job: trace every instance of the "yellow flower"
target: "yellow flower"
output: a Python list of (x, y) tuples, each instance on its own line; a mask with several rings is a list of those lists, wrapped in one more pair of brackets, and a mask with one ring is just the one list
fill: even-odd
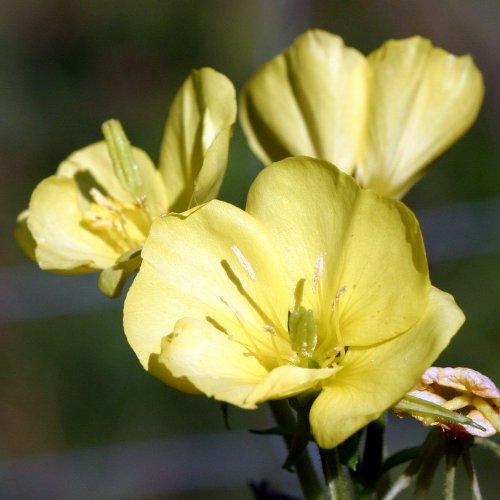
[(173, 214), (155, 220), (143, 251), (143, 264), (125, 300), (124, 325), (128, 340), (144, 367), (169, 385), (250, 409), (265, 401), (318, 391), (309, 418), (317, 444), (328, 449), (337, 445), (400, 400), (451, 339), (463, 321), (463, 315), (450, 296), (430, 285), (421, 233), (414, 215), (401, 203), (360, 188), (355, 181), (325, 161), (302, 157), (283, 160), (264, 169), (251, 187), (245, 211), (220, 201), (213, 201), (182, 214)]
[(180, 212), (216, 197), (226, 169), (229, 143), (236, 115), (235, 89), (226, 77), (210, 68), (202, 68), (191, 73), (179, 90), (171, 106), (164, 130), (158, 170), (145, 152), (137, 148), (131, 148), (119, 124), (113, 121), (107, 122), (103, 128), (107, 140), (89, 146), (74, 153), (61, 163), (56, 174), (42, 181), (33, 192), (28, 209), (19, 215), (16, 234), (19, 244), (43, 269), (67, 273), (75, 273), (105, 270), (100, 276), (99, 285), (103, 292), (111, 296), (119, 294), (122, 285), (127, 276), (140, 265), (140, 251), (153, 220), (159, 215), (173, 211)]
[(476, 118), (484, 93), (482, 77), (470, 56), (456, 57), (432, 45), (430, 41), (420, 37), (388, 41), (366, 58), (356, 50), (345, 46), (341, 37), (319, 30), (311, 30), (302, 35), (284, 52), (267, 63), (250, 79), (242, 93), (240, 104), (242, 125), (254, 153), (266, 164), (289, 156), (306, 155), (330, 161), (346, 173), (354, 175), (362, 186), (372, 188), (380, 194), (401, 198), (422, 175), (425, 168), (463, 134)]

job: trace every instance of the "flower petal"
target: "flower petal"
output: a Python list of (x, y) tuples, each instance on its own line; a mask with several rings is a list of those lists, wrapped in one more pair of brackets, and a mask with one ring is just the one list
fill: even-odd
[(368, 60), (372, 70), (370, 105), (368, 116), (368, 131), (366, 148), (356, 175), (362, 185), (372, 188), (381, 194), (393, 197), (402, 197), (420, 177), (424, 168), (451, 145), (471, 126), (477, 115), (483, 98), (484, 88), (481, 75), (470, 56), (456, 57), (432, 45), (428, 40), (418, 37), (403, 40), (390, 40), (369, 56)]
[(29, 210), (27, 209), (18, 215), (17, 220), (15, 231), (15, 238), (17, 243), (21, 248), (24, 252), (31, 260), (36, 261), (35, 251), (36, 243), (28, 227)]
[[(249, 356), (247, 349), (239, 343), (234, 341), (226, 334), (216, 329), (207, 322), (189, 318), (178, 320), (174, 328), (173, 333), (162, 341), (162, 348), (157, 360), (158, 364), (163, 364), (173, 377), (186, 379), (195, 387), (207, 396), (245, 408), (256, 408), (255, 402), (246, 403), (248, 396), (259, 382), (266, 376), (267, 372), (253, 356)], [(168, 383), (173, 381), (163, 380)], [(152, 358), (156, 357), (153, 353)]]
[(435, 288), (431, 288), (430, 300), (424, 316), (413, 328), (398, 337), (371, 348), (350, 349), (342, 363), (344, 367), (331, 382), (327, 384), (312, 406), (310, 416), (312, 432), (321, 448), (334, 448), (354, 433), (378, 417), (386, 410), (402, 398), (414, 385), (422, 373), (435, 359), (446, 346), (464, 321), (463, 313), (458, 307), (451, 296)]
[(139, 270), (142, 260), (140, 254), (142, 249), (138, 249), (133, 249), (123, 254), (119, 257), (114, 265), (103, 270), (99, 275), (98, 284), (99, 289), (107, 296), (113, 298), (120, 296), (124, 286), (131, 274)]
[[(381, 197), (370, 190), (362, 190), (353, 179), (326, 162), (304, 157), (283, 160), (267, 167), (260, 173), (249, 192), (247, 210), (264, 225), (283, 259), (289, 287), (293, 291), (301, 280), (306, 280), (304, 288), (304, 301), (315, 310), (316, 318), (323, 325), (333, 323), (329, 318), (339, 291), (345, 291), (339, 302), (340, 327), (345, 346), (368, 345), (380, 342), (407, 330), (420, 318), (426, 306), (430, 286), (425, 252), (418, 223), (413, 214), (401, 202)], [(319, 291), (315, 294), (314, 287), (318, 256), (323, 256), (324, 262)]]
[(211, 200), (217, 196), (227, 165), (229, 142), (236, 116), (236, 103), (234, 87), (225, 76), (209, 67), (193, 71), (183, 84), (175, 97), (169, 112), (161, 145), (159, 168), (168, 190), (172, 211), (181, 212), (198, 204)]
[(331, 378), (336, 372), (340, 370), (340, 367), (332, 368), (308, 369), (292, 365), (284, 365), (270, 371), (247, 397), (246, 402), (250, 404), (255, 404), (274, 399), (281, 399), (294, 396), (319, 387), (319, 382), (323, 380)]
[(155, 220), (142, 254), (143, 260), (140, 271), (129, 291), (125, 304), (124, 315), (125, 332), (132, 347), (146, 369), (150, 355), (159, 352), (161, 339), (172, 331), (177, 320), (184, 317), (190, 317), (209, 322), (218, 329), (233, 335), (242, 341), (249, 341), (245, 337), (245, 331), (250, 332), (263, 344), (269, 343), (272, 333), (265, 329), (266, 325), (275, 331), (275, 341), (285, 343), (289, 347), (286, 325), (289, 302), (289, 295), (284, 283), (279, 256), (269, 241), (261, 225), (245, 212), (227, 203), (213, 201), (183, 214), (174, 214)]
[[(102, 194), (125, 203), (132, 203), (136, 201), (133, 195), (124, 190), (115, 174), (105, 141), (101, 141), (76, 151), (60, 164), (57, 171), (57, 175), (75, 179), (83, 195), (87, 196), (92, 187), (97, 188)], [(146, 205), (152, 216), (156, 216), (167, 211), (168, 206), (165, 189), (160, 175), (148, 155), (140, 149), (133, 147), (132, 151), (139, 170), (142, 181), (142, 190)]]
[(281, 399), (301, 393), (318, 385), (318, 381), (331, 377), (339, 369), (308, 369), (285, 364), (268, 372), (248, 351), (244, 346), (206, 322), (184, 317), (176, 323), (173, 334), (164, 338), (160, 355), (152, 355), (154, 364), (164, 365), (171, 377), (161, 378), (170, 385), (179, 383), (173, 377), (185, 379), (207, 396), (245, 408), (255, 408), (257, 404), (272, 399)]
[(74, 179), (57, 176), (51, 176), (40, 183), (35, 189), (31, 198), (29, 208), (28, 227), (36, 244), (35, 254), (37, 262), (42, 269), (76, 272), (88, 272), (105, 268), (114, 264), (120, 253), (102, 238), (87, 229), (81, 224), (82, 216), (81, 207), (84, 202), (78, 186)]
[(349, 174), (353, 171), (364, 132), (367, 94), (367, 65), (364, 56), (355, 50), (345, 46), (341, 38), (320, 30), (311, 30), (298, 37), (290, 48), (273, 59), (257, 72), (245, 86), (240, 101), (242, 125), (251, 147), (259, 158), (266, 164), (290, 156), (309, 155), (330, 161)]

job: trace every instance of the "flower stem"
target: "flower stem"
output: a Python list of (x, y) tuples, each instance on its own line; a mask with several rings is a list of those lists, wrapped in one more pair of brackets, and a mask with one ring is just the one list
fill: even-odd
[(417, 483), (414, 498), (417, 499), (425, 498), (428, 493), (431, 481), (436, 468), (444, 453), (444, 438), (440, 429), (432, 429), (429, 433), (423, 444), (421, 445), (420, 450), (417, 455), (402, 474), (397, 479), (388, 492), (384, 495), (383, 500), (392, 500), (400, 493), (410, 485), (414, 477), (417, 476)]
[[(294, 465), (301, 487), (305, 500), (323, 500), (324, 496), (322, 488), (308, 454), (307, 450), (303, 450)], [(274, 417), (279, 427), (283, 429), (294, 429), (296, 425), (296, 420), (288, 403), (286, 400), (276, 400), (268, 402)], [(285, 434), (284, 439), (289, 450), (292, 444), (292, 437)]]
[(352, 498), (349, 486), (343, 473), (340, 461), (338, 449), (336, 448), (328, 450), (319, 448), (321, 459), (328, 492), (332, 500), (349, 500)]
[(429, 434), (431, 440), (427, 449), (424, 458), (421, 463), (420, 471), (418, 472), (414, 496), (414, 500), (423, 500), (428, 498), (431, 484), (435, 473), (438, 466), (445, 453), (446, 438), (440, 429), (434, 429)]
[(468, 445), (465, 445), (462, 455), (465, 467), (467, 473), (471, 488), (471, 493), (473, 500), (481, 500), (482, 496), (480, 491), (479, 484), (476, 472), (470, 456), (469, 447)]
[(455, 442), (452, 440), (448, 440), (446, 451), (446, 462), (445, 485), (445, 500), (454, 500), (455, 496), (454, 493), (454, 489), (457, 463), (461, 455), (463, 450), (463, 446), (461, 442)]

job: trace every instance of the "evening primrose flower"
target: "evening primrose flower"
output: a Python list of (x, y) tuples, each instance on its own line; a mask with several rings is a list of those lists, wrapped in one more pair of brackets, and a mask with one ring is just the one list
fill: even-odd
[(482, 430), (472, 426), (429, 416), (411, 414), (426, 426), (431, 425), (439, 426), (447, 432), (456, 436), (473, 436), (488, 437), (500, 432), (500, 392), (491, 379), (473, 369), (461, 367), (451, 368), (432, 367), (426, 370), (415, 387), (409, 393), (410, 395), (436, 404), (448, 410), (458, 412), (468, 417), (481, 426)]
[(235, 91), (229, 79), (209, 67), (193, 71), (183, 84), (174, 99), (166, 123), (161, 146), (158, 170), (145, 152), (130, 145), (119, 123), (114, 120), (104, 123), (103, 130), (106, 140), (77, 151), (60, 164), (56, 174), (42, 181), (33, 192), (28, 209), (19, 215), (16, 236), (21, 248), (44, 269), (65, 273), (101, 271), (99, 286), (104, 293), (111, 296), (119, 294), (124, 281), (141, 264), (140, 251), (154, 219), (161, 214), (183, 211), (217, 196), (226, 169), (229, 143), (236, 115)]
[(288, 49), (263, 66), (249, 81), (242, 92), (240, 104), (242, 125), (252, 149), (265, 164), (290, 156), (307, 155), (330, 161), (346, 173), (354, 175), (361, 185), (372, 188), (381, 194), (400, 199), (423, 174), (425, 168), (461, 136), (471, 125), (477, 116), (484, 93), (482, 77), (470, 56), (457, 57), (433, 46), (429, 40), (416, 36), (408, 39), (388, 41), (366, 58), (357, 50), (345, 46), (342, 38), (320, 30), (310, 30), (299, 36)]
[(318, 393), (310, 412), (311, 431), (320, 447), (333, 448), (400, 400), (448, 343), (463, 321), (463, 315), (451, 296), (431, 286), (420, 229), (414, 215), (401, 203), (360, 188), (356, 182), (327, 162), (305, 157), (287, 159), (268, 166), (260, 173), (249, 191), (246, 212), (222, 201), (213, 201), (184, 213), (156, 219), (143, 250), (143, 264), (128, 293), (124, 310), (124, 327), (129, 342), (143, 366), (170, 386), (189, 392), (198, 393), (251, 410), (264, 401)]

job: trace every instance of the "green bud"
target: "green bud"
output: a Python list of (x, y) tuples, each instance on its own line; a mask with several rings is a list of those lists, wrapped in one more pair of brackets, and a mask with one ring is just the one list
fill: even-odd
[(102, 130), (113, 165), (114, 171), (122, 187), (128, 192), (138, 199), (141, 195), (142, 181), (137, 163), (135, 161), (130, 143), (119, 121), (112, 119), (105, 122), (102, 126)]
[(473, 420), (459, 413), (449, 410), (444, 407), (426, 400), (407, 394), (392, 408), (395, 413), (403, 413), (419, 417), (429, 418), (440, 421), (465, 425), (469, 425), (485, 432), (485, 429)]

